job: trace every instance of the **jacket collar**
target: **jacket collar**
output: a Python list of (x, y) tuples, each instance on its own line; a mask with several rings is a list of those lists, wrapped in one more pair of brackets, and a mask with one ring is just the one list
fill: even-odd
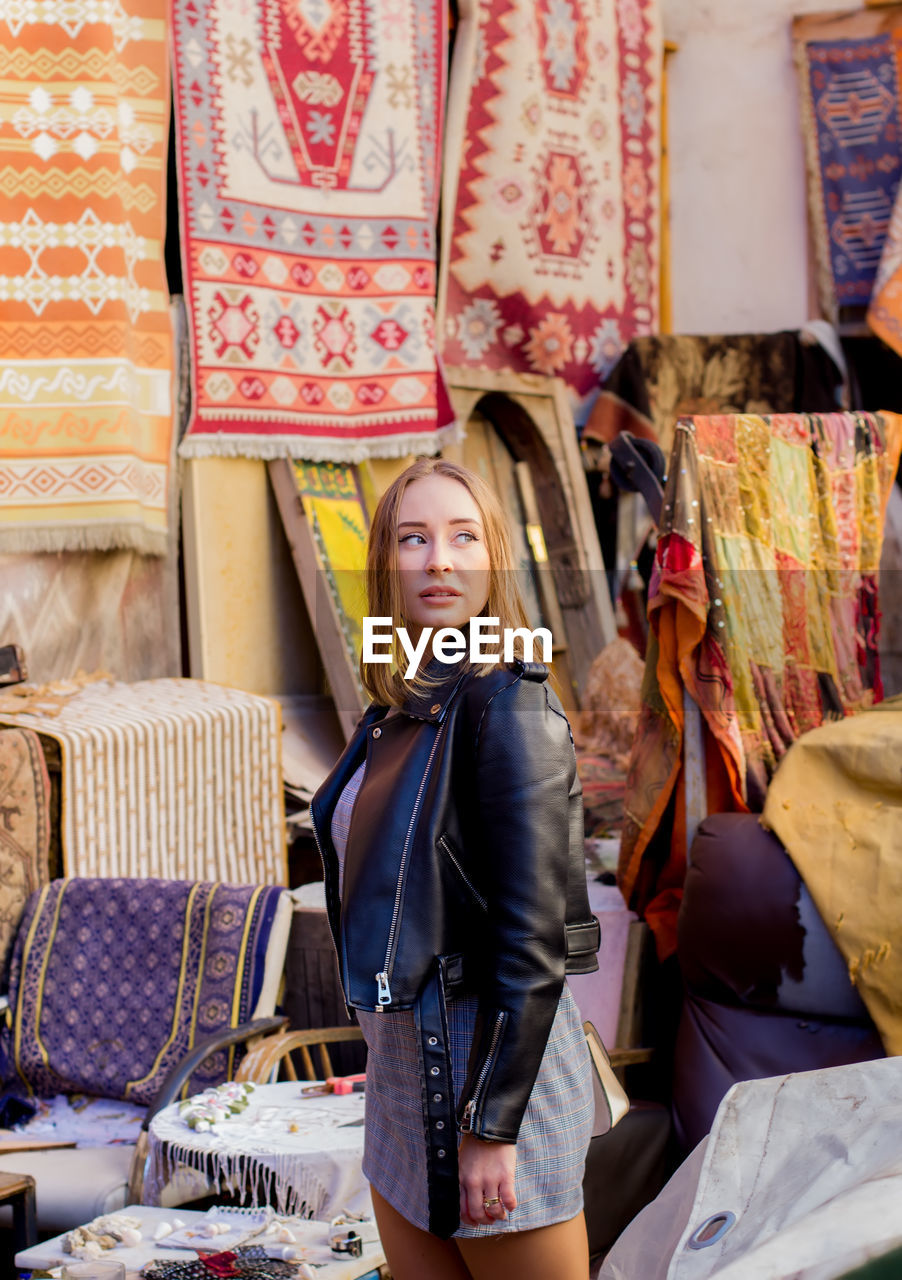
[(464, 658), (453, 664), (443, 663), (433, 657), (422, 670), (429, 687), (422, 692), (411, 693), (401, 708), (403, 713), (414, 718), (440, 724), (445, 719), (450, 703), (471, 670), (469, 662)]

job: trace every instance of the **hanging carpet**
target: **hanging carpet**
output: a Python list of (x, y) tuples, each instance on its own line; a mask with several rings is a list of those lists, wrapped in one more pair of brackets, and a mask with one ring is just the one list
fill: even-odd
[(708, 812), (761, 810), (770, 778), (794, 739), (828, 720), (862, 711), (883, 697), (879, 673), (877, 580), (885, 511), (902, 449), (902, 418), (892, 414), (839, 413), (822, 415), (727, 415), (684, 419), (678, 422), (649, 594), (649, 640), (639, 722), (627, 779), (626, 816), (619, 860), (619, 881), (626, 901), (649, 921), (663, 957), (675, 950), (677, 913), (686, 863), (685, 799), (681, 789), (685, 690), (700, 708), (705, 732)]
[(626, 0), (594, 7), (581, 0), (462, 0), (450, 81), (443, 200), (443, 253), (439, 311), (445, 315), (442, 352), (449, 365), (561, 376), (569, 386), (577, 422), (584, 421), (586, 401), (633, 335), (653, 332), (658, 328), (660, 87), (663, 54), (655, 0)]
[(162, 555), (166, 552), (168, 467), (172, 428), (172, 343), (163, 254), (169, 84), (165, 0), (127, 0), (102, 6), (82, 0), (6, 5), (0, 11), (0, 77), (4, 86), (0, 146), (0, 552), (127, 549)]
[(796, 18), (792, 27), (794, 56), (799, 77), (803, 133), (806, 152), (809, 217), (816, 260), (819, 300), (824, 315), (835, 322), (839, 308), (868, 306), (886, 240), (902, 169), (902, 78), (902, 5), (851, 13), (819, 14)]
[(292, 457), (343, 462), (440, 450), (453, 417), (438, 373), (434, 341), (435, 233), (447, 35), (446, 5), (428, 0), (400, 0), (386, 6), (362, 0), (212, 0), (207, 4), (175, 0), (173, 23), (178, 164), (182, 197), (182, 246), (192, 352), (192, 417), (180, 450), (184, 456)]

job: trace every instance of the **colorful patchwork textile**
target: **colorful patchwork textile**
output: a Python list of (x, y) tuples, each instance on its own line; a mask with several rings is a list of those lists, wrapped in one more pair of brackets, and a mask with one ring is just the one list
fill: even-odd
[(279, 705), (269, 699), (224, 686), (193, 680), (163, 678), (128, 684), (104, 681), (87, 685), (65, 701), (55, 714), (13, 711), (7, 698), (0, 721), (29, 727), (58, 741), (62, 752), (62, 842), (66, 875), (225, 879), (234, 883), (287, 882), (280, 749)]
[(0, 193), (0, 551), (129, 548), (161, 555), (166, 551), (168, 466), (172, 436), (172, 344), (163, 256), (164, 199), (169, 87), (165, 0), (35, 0), (30, 4), (8, 3), (0, 7)]
[(38, 734), (26, 729), (0, 729), (0, 974), (5, 975), (10, 950), (27, 900), (32, 892), (47, 881), (50, 840), (49, 806), (50, 784)]
[(793, 25), (794, 54), (800, 79), (803, 133), (805, 137), (810, 218), (818, 267), (818, 290), (824, 315), (835, 320), (838, 307), (868, 305), (887, 235), (902, 168), (899, 140), (902, 135), (900, 64), (902, 57), (902, 23), (899, 9), (875, 11), (870, 14), (838, 15), (832, 22), (826, 14), (797, 19)]
[(174, 8), (177, 138), (183, 219), (183, 251), (192, 340), (193, 416), (181, 450), (187, 456), (216, 454), (354, 461), (370, 456), (439, 451), (450, 414), (437, 372), (434, 337), (435, 235), (447, 30), (445, 5), (427, 0), (401, 0), (389, 5), (366, 0), (176, 0)]
[(642, 709), (627, 782), (626, 815), (618, 872), (625, 899), (653, 926), (661, 955), (674, 951), (676, 915), (685, 867), (685, 814), (681, 778), (684, 687), (701, 709), (706, 735), (708, 811), (761, 809), (770, 776), (794, 739), (828, 719), (860, 711), (882, 697), (877, 646), (877, 580), (885, 509), (902, 450), (902, 419), (896, 415), (838, 414), (824, 415), (730, 415), (684, 419), (677, 426), (649, 600), (650, 631)]
[(659, 213), (659, 120), (662, 53), (656, 0), (619, 0), (602, 6), (578, 0), (462, 0), (450, 84), (445, 172), (440, 313), (444, 313), (443, 355), (450, 365), (559, 375), (569, 384), (578, 422), (583, 419), (578, 403), (594, 390), (630, 338), (658, 327)]
[[(259, 997), (271, 927), (282, 890), (272, 886), (243, 886), (163, 880), (57, 879), (31, 897), (17, 937), (10, 979), (11, 1030), (7, 1031), (17, 1072), (36, 1094), (46, 1096), (66, 1092), (82, 1092), (149, 1105), (168, 1070), (203, 1036), (249, 1019)], [(208, 1058), (191, 1078), (189, 1092), (220, 1083), (227, 1075), (230, 1051), (223, 1050)]]

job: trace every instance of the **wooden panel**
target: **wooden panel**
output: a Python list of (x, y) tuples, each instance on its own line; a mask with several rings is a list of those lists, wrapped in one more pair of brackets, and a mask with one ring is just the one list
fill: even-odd
[(265, 462), (241, 458), (191, 459), (184, 464), (183, 511), (185, 581), (191, 676), (267, 695), (321, 693), (323, 674), (311, 626), (296, 578), (289, 548), (268, 482)]

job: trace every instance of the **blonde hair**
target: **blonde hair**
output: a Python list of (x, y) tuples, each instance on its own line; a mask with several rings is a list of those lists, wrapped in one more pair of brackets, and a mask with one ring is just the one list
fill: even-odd
[[(434, 475), (447, 477), (463, 485), (479, 509), (490, 567), (488, 597), (481, 615), (499, 619), (499, 629), (528, 627), (527, 617), (516, 579), (509, 522), (499, 498), (478, 474), (456, 463), (440, 458), (424, 458), (416, 461), (392, 482), (377, 505), (369, 535), (365, 574), (366, 597), (370, 616), (392, 617), (392, 660), (390, 664), (360, 662), (361, 681), (370, 697), (381, 705), (400, 706), (413, 694), (419, 694), (430, 688), (430, 681), (420, 672), (408, 682), (400, 673), (407, 665), (397, 634), (397, 627), (406, 625), (399, 567), (398, 532), (400, 507), (407, 488), (413, 482)], [(492, 669), (492, 665), (484, 664), (473, 668), (479, 676)]]

